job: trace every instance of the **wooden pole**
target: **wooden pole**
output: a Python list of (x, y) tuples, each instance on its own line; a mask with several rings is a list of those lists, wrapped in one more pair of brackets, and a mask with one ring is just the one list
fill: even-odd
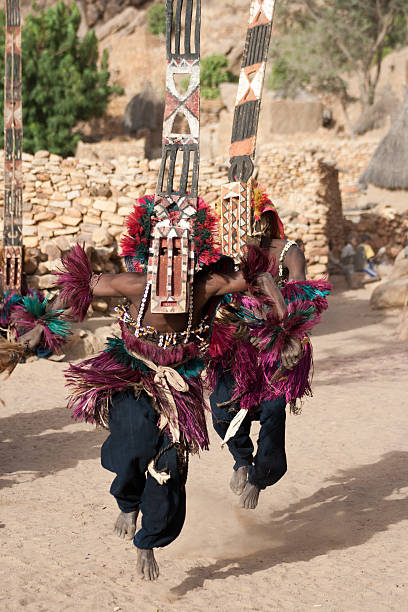
[(4, 211), (3, 256), (2, 283), (3, 291), (10, 289), (21, 291), (22, 261), (22, 147), (23, 132), (22, 128), (21, 65), (21, 31), (20, 0), (6, 0), (5, 64), (4, 101), (4, 162), (5, 188)]
[(235, 105), (230, 150), (230, 165), (228, 173), (229, 183), (222, 186), (221, 201), (220, 233), (222, 252), (239, 261), (248, 236), (252, 235), (251, 180), (254, 168), (253, 160), (255, 156), (256, 139), (263, 86), (275, 6), (275, 0), (251, 0), (249, 21)]
[[(200, 77), (200, 46), (201, 0), (166, 0), (166, 46), (167, 50), (166, 95), (162, 139), (162, 160), (157, 183), (155, 201), (155, 215), (159, 220), (153, 230), (148, 267), (148, 279), (151, 284), (151, 311), (155, 313), (187, 313), (194, 270), (194, 252), (191, 237), (191, 220), (197, 211), (199, 164)], [(177, 126), (176, 118), (181, 117), (186, 119), (188, 124), (184, 132)], [(174, 211), (178, 212), (179, 218), (178, 223), (172, 223), (171, 216)], [(188, 82), (187, 90), (179, 86), (181, 76)], [(164, 247), (167, 253), (163, 256), (159, 256)], [(180, 179), (176, 179), (177, 170), (180, 170)]]

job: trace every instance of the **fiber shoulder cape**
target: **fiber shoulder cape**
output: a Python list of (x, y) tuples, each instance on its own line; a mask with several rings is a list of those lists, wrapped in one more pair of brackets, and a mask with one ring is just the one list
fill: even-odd
[[(320, 320), (321, 314), (327, 307), (327, 296), (330, 292), (332, 286), (324, 280), (289, 281), (281, 289), (288, 310), (283, 321), (279, 321), (268, 299), (257, 294), (254, 284), (257, 275), (263, 272), (274, 272), (274, 263), (257, 247), (249, 247), (247, 256), (242, 263), (242, 268), (249, 284), (252, 295), (234, 294), (225, 298), (219, 308), (213, 323), (207, 370), (207, 379), (211, 388), (215, 387), (217, 378), (223, 370), (231, 372), (236, 384), (231, 403), (238, 402), (241, 409), (250, 410), (257, 407), (261, 402), (285, 396), (287, 402), (294, 407), (296, 400), (311, 394), (312, 350), (308, 333)], [(288, 335), (298, 338), (302, 341), (304, 351), (303, 356), (295, 368), (286, 371), (281, 364), (281, 352)]]

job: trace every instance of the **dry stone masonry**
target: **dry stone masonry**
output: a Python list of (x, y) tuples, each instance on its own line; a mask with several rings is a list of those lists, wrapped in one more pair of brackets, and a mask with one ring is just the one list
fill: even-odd
[[(124, 156), (112, 161), (100, 161), (72, 158), (65, 159), (45, 151), (38, 151), (35, 155), (23, 154), (24, 194), (24, 236), (25, 256), (24, 269), (30, 286), (48, 290), (53, 284), (52, 270), (61, 256), (76, 242), (85, 243), (96, 271), (117, 272), (121, 270), (121, 261), (117, 254), (119, 241), (124, 228), (125, 219), (138, 198), (147, 193), (154, 193), (160, 161)], [(341, 193), (339, 187), (339, 172), (334, 161), (327, 159), (327, 152), (314, 148), (306, 149), (293, 147), (265, 146), (257, 160), (257, 171), (260, 182), (276, 204), (285, 224), (287, 236), (292, 239), (302, 239), (305, 245), (309, 277), (318, 277), (327, 272), (329, 240), (333, 243), (333, 251), (338, 253), (344, 242), (344, 232), (354, 228), (349, 221), (344, 228)], [(217, 207), (222, 184), (227, 181), (227, 160), (216, 159), (211, 161), (202, 161), (200, 171), (200, 195), (209, 203)], [(396, 232), (402, 221), (387, 209), (381, 218), (389, 220), (380, 223), (376, 216), (376, 226), (382, 235), (380, 242), (385, 245), (390, 239), (389, 232)], [(370, 231), (374, 231), (370, 211), (366, 211), (358, 222)], [(355, 173), (346, 174), (348, 181), (356, 181), (359, 175)], [(345, 161), (354, 168), (350, 155), (343, 153)], [(98, 310), (106, 310), (107, 306), (101, 302)], [(0, 168), (4, 164), (0, 153)], [(403, 241), (403, 230), (398, 240)], [(0, 208), (5, 203), (0, 200)]]

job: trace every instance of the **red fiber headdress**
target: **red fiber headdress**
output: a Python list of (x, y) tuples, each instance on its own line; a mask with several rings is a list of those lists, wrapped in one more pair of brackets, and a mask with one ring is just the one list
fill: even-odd
[[(139, 199), (133, 210), (126, 219), (127, 234), (121, 239), (121, 256), (125, 257), (126, 266), (129, 271), (146, 273), (149, 254), (149, 244), (153, 229), (158, 220), (154, 213), (154, 195), (147, 195)], [(191, 219), (191, 235), (193, 243), (197, 270), (218, 260), (221, 255), (221, 250), (216, 238), (218, 227), (218, 219), (209, 206), (200, 197), (197, 202), (197, 211)], [(173, 211), (169, 216), (176, 225), (180, 216), (180, 211)]]
[(277, 238), (284, 239), (285, 234), (283, 224), (274, 205), (268, 196), (258, 184), (255, 184), (252, 189), (251, 200), (251, 204), (253, 208), (254, 212), (254, 220), (258, 221), (263, 213), (269, 211), (274, 213), (277, 222), (278, 234), (273, 237)]

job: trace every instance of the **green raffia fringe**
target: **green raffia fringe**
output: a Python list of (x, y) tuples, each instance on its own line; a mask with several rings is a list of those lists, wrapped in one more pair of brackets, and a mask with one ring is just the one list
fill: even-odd
[(42, 301), (36, 296), (26, 296), (22, 298), (24, 306), (29, 313), (36, 319), (41, 320), (50, 330), (53, 334), (58, 335), (64, 338), (70, 335), (71, 328), (71, 324), (70, 322), (60, 318), (60, 315), (64, 313), (64, 309), (58, 310), (52, 310), (46, 311), (46, 307), (49, 299), (48, 297)]
[[(134, 370), (140, 370), (143, 372), (149, 372), (150, 368), (142, 361), (132, 355), (127, 351), (125, 343), (123, 339), (116, 337), (108, 337), (104, 351), (105, 352), (110, 353), (117, 363), (131, 368)], [(204, 360), (194, 357), (187, 362), (175, 368), (178, 373), (189, 380), (199, 375), (204, 368)]]

